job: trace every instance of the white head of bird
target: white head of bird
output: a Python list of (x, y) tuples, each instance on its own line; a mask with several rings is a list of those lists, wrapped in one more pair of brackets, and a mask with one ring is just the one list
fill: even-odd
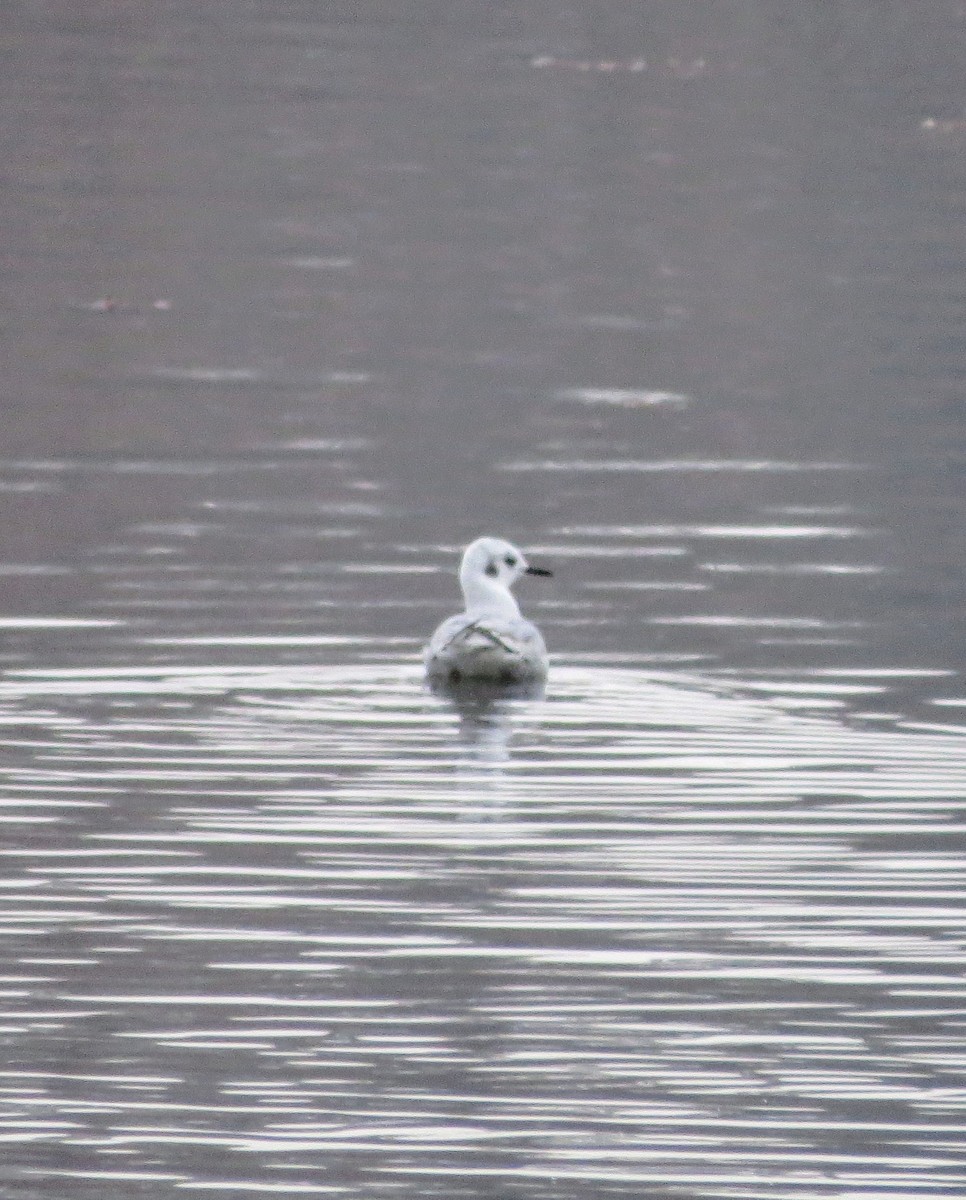
[(510, 618), (521, 616), (519, 607), (510, 590), (514, 583), (524, 574), (551, 576), (551, 571), (530, 565), (521, 551), (510, 542), (495, 537), (483, 536), (471, 543), (464, 552), (459, 573), (467, 613), (480, 616), (489, 615)]

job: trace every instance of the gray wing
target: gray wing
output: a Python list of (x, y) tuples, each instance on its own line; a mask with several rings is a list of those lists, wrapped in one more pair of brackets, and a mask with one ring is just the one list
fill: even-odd
[(460, 634), (475, 623), (466, 613), (455, 615), (443, 621), (434, 632), (426, 648), (425, 656), (427, 663), (442, 654), (453, 645), (454, 641), (458, 640)]
[(475, 619), (466, 614), (458, 614), (444, 621), (434, 633), (427, 647), (425, 658), (428, 666), (458, 660), (498, 658), (538, 667), (546, 661), (546, 648), (540, 631), (532, 623), (521, 617), (505, 621), (489, 618)]

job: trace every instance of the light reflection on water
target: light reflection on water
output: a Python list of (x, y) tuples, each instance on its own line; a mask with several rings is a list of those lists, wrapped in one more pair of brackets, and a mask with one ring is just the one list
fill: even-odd
[[(546, 698), (458, 704), (427, 694), (409, 657), (353, 667), (191, 667), (10, 671), (0, 685), (1, 718), (11, 731), (3, 817), (20, 825), (20, 844), (4, 849), (2, 1018), (8, 1049), (4, 1130), (21, 1145), (57, 1144), (71, 1179), (176, 1181), (180, 1192), (283, 1185), (292, 1195), (330, 1179), (337, 1192), (413, 1176), (431, 1194), (474, 1193), (484, 1180), (525, 1193), (571, 1195), (686, 1182), (696, 1194), (814, 1196), (819, 1178), (841, 1189), (892, 1189), (898, 1172), (915, 1195), (939, 1195), (959, 1177), (965, 1092), (955, 1034), (965, 999), (961, 853), (950, 844), (966, 787), (966, 743), (962, 734), (861, 726), (805, 710), (794, 694), (759, 697), (693, 672), (557, 665)], [(3, 1171), (10, 1181), (51, 1180), (58, 1173), (21, 1148)], [(835, 675), (813, 678), (809, 700), (843, 702)], [(68, 1051), (86, 1045), (82, 1070)]]
[[(444, 21), (398, 2), (86, 5), (55, 0), (5, 11), (4, 130), (2, 309), (6, 370), (0, 416), (0, 931), (0, 1191), (28, 1200), (221, 1194), (657, 1200), (872, 1200), (963, 1196), (963, 1057), (964, 562), (962, 327), (962, 63), (966, 29), (960, 0), (914, 5), (677, 4), (448, 6)], [(556, 570), (545, 586), (519, 589), (556, 658), (545, 698), (446, 700), (423, 690), (419, 643), (455, 605), (458, 549), (483, 531), (509, 536)]]

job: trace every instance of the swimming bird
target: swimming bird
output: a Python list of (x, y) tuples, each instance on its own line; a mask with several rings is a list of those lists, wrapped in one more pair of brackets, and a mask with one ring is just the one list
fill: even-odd
[(551, 570), (531, 566), (518, 548), (503, 539), (485, 536), (471, 543), (463, 552), (459, 575), (466, 610), (442, 622), (432, 635), (424, 653), (426, 670), (430, 681), (451, 684), (477, 681), (487, 683), (510, 684), (542, 680), (547, 673), (548, 659), (543, 637), (537, 627), (523, 617), (510, 588), (522, 575), (551, 576)]

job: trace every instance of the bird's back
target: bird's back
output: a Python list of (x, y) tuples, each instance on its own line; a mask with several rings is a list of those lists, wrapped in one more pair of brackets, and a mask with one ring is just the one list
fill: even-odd
[(454, 682), (470, 679), (488, 680), (507, 683), (543, 677), (547, 671), (548, 660), (544, 640), (535, 625), (520, 616), (507, 619), (498, 616), (463, 613), (447, 619), (436, 629), (427, 647), (425, 658), (427, 672), (431, 678)]

